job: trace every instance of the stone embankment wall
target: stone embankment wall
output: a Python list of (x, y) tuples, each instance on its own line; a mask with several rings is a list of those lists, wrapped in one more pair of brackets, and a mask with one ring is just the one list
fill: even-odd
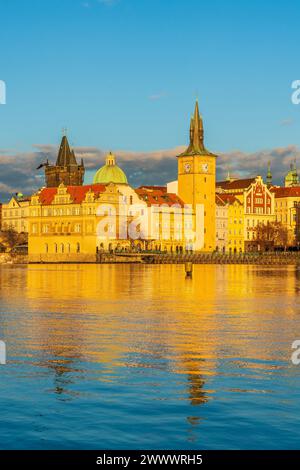
[(181, 264), (189, 261), (198, 264), (244, 264), (267, 265), (287, 265), (300, 264), (300, 253), (296, 252), (285, 252), (281, 253), (246, 253), (239, 255), (222, 255), (214, 253), (212, 254), (186, 254), (173, 256), (171, 255), (158, 255), (148, 260), (149, 263), (158, 264)]
[(208, 254), (185, 254), (179, 255), (161, 254), (145, 255), (141, 253), (129, 257), (112, 254), (102, 254), (101, 256), (80, 254), (48, 255), (24, 255), (18, 254), (0, 253), (0, 264), (16, 264), (39, 263), (56, 263), (60, 264), (69, 263), (115, 263), (174, 264), (182, 264), (190, 261), (196, 264), (231, 264), (274, 265), (300, 265), (300, 253), (271, 253), (232, 255)]
[(86, 263), (96, 263), (96, 255), (87, 254), (83, 254), (77, 253), (79, 254), (49, 254), (33, 255), (29, 255), (28, 260), (29, 263)]
[(0, 265), (3, 264), (27, 264), (28, 262), (28, 256), (26, 255), (15, 254), (5, 253), (0, 253)]

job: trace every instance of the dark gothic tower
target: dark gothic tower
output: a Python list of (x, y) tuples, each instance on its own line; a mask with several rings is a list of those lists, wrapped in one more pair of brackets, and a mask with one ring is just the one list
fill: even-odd
[(78, 165), (76, 159), (74, 151), (70, 149), (67, 137), (64, 135), (61, 143), (56, 163), (56, 165), (49, 165), (49, 164), (45, 166), (45, 178), (47, 187), (58, 187), (62, 183), (73, 186), (79, 186), (83, 184), (84, 175), (85, 171), (84, 165), (82, 159), (80, 165)]

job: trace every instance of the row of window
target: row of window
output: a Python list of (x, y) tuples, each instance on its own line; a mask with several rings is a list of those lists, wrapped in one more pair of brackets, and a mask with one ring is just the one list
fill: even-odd
[[(65, 225), (64, 224), (60, 225), (56, 225), (53, 227), (49, 226), (51, 225), (44, 224), (42, 227), (42, 233), (46, 234), (49, 233), (72, 233), (70, 232), (80, 233), (81, 231), (81, 224), (77, 223), (79, 224), (75, 224), (72, 228), (71, 224)], [(32, 224), (31, 229), (31, 233), (33, 234), (37, 234), (38, 232), (38, 224)]]
[(255, 207), (252, 213), (251, 207), (248, 206), (246, 209), (246, 213), (249, 214), (251, 213), (258, 214), (271, 214), (271, 208), (269, 207), (266, 208), (266, 210), (264, 210), (264, 207)]
[[(289, 218), (287, 214), (283, 215), (279, 214), (276, 217), (276, 221), (284, 223), (288, 223)], [(296, 214), (292, 214), (292, 220), (295, 224), (296, 222), (297, 218)]]
[(62, 254), (67, 253), (67, 254), (72, 253), (80, 253), (81, 247), (80, 248), (80, 243), (77, 243), (73, 245), (69, 243), (66, 244), (62, 243), (59, 244), (55, 243), (50, 247), (48, 243), (46, 243), (45, 246), (45, 253), (51, 253), (51, 249), (52, 249), (52, 253), (58, 254)]
[[(252, 221), (249, 219), (247, 219), (247, 227), (251, 227), (249, 226), (255, 227), (259, 224), (264, 225), (267, 223), (265, 222), (267, 221), (263, 220), (258, 223), (255, 219), (252, 219)], [(268, 224), (268, 221), (267, 222)]]
[(25, 215), (25, 211), (22, 209), (21, 211), (18, 209), (14, 210), (3, 210), (3, 218), (14, 217), (24, 217)]

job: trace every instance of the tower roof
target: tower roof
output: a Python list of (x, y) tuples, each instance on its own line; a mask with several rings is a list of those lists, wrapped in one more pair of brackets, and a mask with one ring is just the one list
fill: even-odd
[(76, 165), (77, 167), (77, 163), (74, 151), (70, 149), (69, 143), (66, 135), (64, 135), (62, 139), (56, 163), (56, 166), (60, 166), (63, 167), (72, 165)]
[(267, 185), (270, 186), (272, 185), (272, 176), (271, 167), (271, 163), (269, 160), (268, 164), (268, 168), (266, 182), (267, 180)]
[(197, 99), (195, 105), (194, 114), (191, 119), (190, 126), (190, 142), (189, 146), (186, 151), (181, 154), (182, 156), (187, 155), (208, 155), (215, 156), (206, 149), (204, 145), (204, 133), (203, 122), (202, 117), (199, 112), (198, 100)]

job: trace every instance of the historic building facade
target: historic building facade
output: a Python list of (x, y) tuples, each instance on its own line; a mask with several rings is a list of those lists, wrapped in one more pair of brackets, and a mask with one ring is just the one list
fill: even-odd
[(244, 208), (242, 202), (232, 194), (220, 193), (216, 195), (216, 222), (217, 226), (216, 237), (217, 251), (236, 254), (244, 252)]
[(272, 187), (271, 190), (275, 197), (275, 207), (276, 221), (280, 223), (287, 229), (288, 235), (288, 246), (294, 246), (298, 243), (297, 238), (297, 207), (300, 202), (300, 186), (292, 186), (280, 187)]
[(187, 231), (185, 224), (186, 220), (182, 218), (184, 203), (177, 195), (167, 193), (166, 188), (156, 187), (142, 187), (135, 190), (128, 185), (126, 175), (116, 164), (115, 157), (110, 153), (106, 159), (106, 164), (97, 172), (92, 185), (74, 186), (69, 186), (62, 183), (58, 187), (44, 188), (32, 196), (29, 211), (29, 262), (45, 262), (50, 261), (72, 262), (76, 261), (89, 262), (94, 262), (98, 253), (104, 251), (129, 251), (133, 249), (147, 249), (173, 252), (182, 251), (186, 248), (185, 239)]
[(228, 240), (228, 208), (229, 204), (218, 194), (216, 194), (216, 251), (223, 253), (227, 252), (226, 251)]
[(199, 113), (198, 102), (196, 102), (194, 113), (190, 125), (190, 143), (187, 149), (183, 153), (178, 156), (178, 195), (185, 203), (191, 205), (195, 214), (197, 214), (197, 209), (203, 212), (203, 220), (199, 216), (199, 221), (195, 220), (195, 231), (199, 231), (203, 230), (203, 237), (199, 236), (199, 243), (196, 249), (200, 249), (206, 251), (214, 251), (216, 246), (216, 219), (215, 196), (216, 172), (216, 155), (208, 151), (204, 145), (204, 131), (202, 118)]
[(8, 203), (2, 204), (2, 212), (1, 229), (4, 231), (13, 230), (19, 233), (28, 233), (28, 221), (30, 201), (30, 197), (25, 197), (20, 193), (11, 197)]
[(260, 175), (256, 177), (248, 179), (231, 179), (229, 178), (225, 181), (217, 183), (216, 191), (219, 193), (230, 194), (234, 196), (242, 203), (243, 207), (244, 244), (245, 251), (260, 250), (256, 238), (256, 229), (259, 224), (266, 225), (271, 222), (275, 222), (275, 199), (274, 194)]

